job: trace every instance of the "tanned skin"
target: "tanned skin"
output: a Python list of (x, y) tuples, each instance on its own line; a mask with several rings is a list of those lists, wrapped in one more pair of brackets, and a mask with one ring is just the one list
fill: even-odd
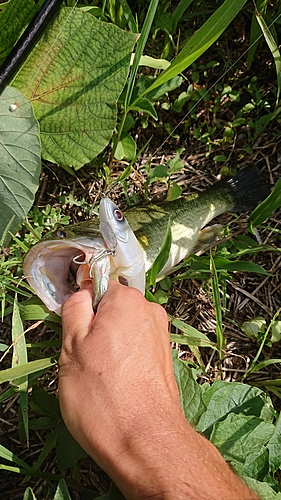
[(186, 420), (181, 409), (178, 391), (174, 375), (169, 339), (167, 314), (160, 305), (148, 302), (138, 290), (110, 281), (109, 288), (98, 307), (97, 313), (93, 313), (91, 289), (87, 288), (75, 293), (67, 300), (62, 309), (63, 341), (60, 363), (59, 395), (62, 414), (69, 431), (83, 448), (112, 479), (128, 500), (150, 499), (157, 500), (258, 500), (257, 496), (235, 475), (214, 446), (206, 439), (195, 431)]

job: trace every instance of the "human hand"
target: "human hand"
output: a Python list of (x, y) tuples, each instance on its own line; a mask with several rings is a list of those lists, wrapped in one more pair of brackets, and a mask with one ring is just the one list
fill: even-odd
[(92, 309), (92, 290), (85, 289), (72, 295), (62, 308), (63, 344), (60, 359), (60, 373), (59, 390), (61, 411), (66, 424), (72, 434), (85, 450), (109, 475), (128, 499), (136, 500), (152, 496), (156, 499), (211, 499), (216, 498), (248, 500), (257, 498), (236, 478), (215, 448), (204, 438), (195, 432), (184, 418), (180, 405), (178, 391), (174, 376), (169, 340), (167, 316), (162, 306), (146, 301), (138, 290), (121, 285), (116, 282), (110, 282), (108, 290), (100, 303), (96, 315)]
[(63, 336), (63, 346), (60, 358), (60, 403), (63, 417), (70, 431), (76, 439), (98, 464), (112, 476), (113, 460), (119, 461), (121, 455), (125, 463), (127, 454), (133, 455), (142, 445), (146, 447), (146, 440), (154, 439), (151, 434), (153, 428), (157, 434), (161, 431), (161, 421), (169, 415), (172, 422), (177, 408), (178, 416), (182, 419), (178, 393), (173, 371), (169, 340), (167, 314), (161, 306), (146, 301), (138, 290), (124, 286), (112, 281), (95, 314), (92, 309), (92, 299), (91, 290), (86, 289), (72, 295), (62, 308)]

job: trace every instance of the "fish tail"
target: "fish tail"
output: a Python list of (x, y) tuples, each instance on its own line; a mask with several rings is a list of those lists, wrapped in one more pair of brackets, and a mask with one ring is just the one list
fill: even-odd
[(240, 170), (239, 170), (235, 176), (226, 180), (227, 184), (231, 189), (233, 197), (234, 205), (233, 211), (248, 211), (253, 209), (270, 194), (270, 187), (263, 182), (263, 177), (261, 171), (254, 165), (250, 165)]

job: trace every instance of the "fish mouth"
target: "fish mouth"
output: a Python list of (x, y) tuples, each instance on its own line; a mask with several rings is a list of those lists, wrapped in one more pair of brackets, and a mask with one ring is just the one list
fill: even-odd
[(50, 311), (55, 311), (59, 316), (61, 313), (61, 307), (66, 300), (74, 293), (81, 289), (94, 283), (93, 297), (99, 296), (106, 290), (100, 290), (100, 282), (99, 278), (105, 277), (102, 287), (107, 286), (106, 277), (108, 276), (110, 267), (108, 253), (102, 240), (89, 244), (89, 239), (85, 238), (85, 242), (77, 241), (60, 241), (54, 240), (40, 242), (30, 249), (25, 258), (23, 266), (23, 271), (28, 282), (42, 301), (43, 301)]

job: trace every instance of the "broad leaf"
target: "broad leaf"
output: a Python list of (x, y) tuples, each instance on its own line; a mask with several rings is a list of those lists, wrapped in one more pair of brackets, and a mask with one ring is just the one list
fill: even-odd
[(121, 160), (125, 158), (128, 160), (133, 160), (136, 156), (136, 144), (133, 138), (127, 133), (123, 133), (120, 140), (117, 145), (114, 157), (118, 160)]
[(24, 495), (23, 500), (36, 500), (36, 497), (33, 491), (29, 486), (25, 491)]
[(107, 146), (116, 125), (116, 103), (125, 83), (129, 68), (131, 52), (137, 36), (124, 31), (113, 25), (99, 21), (90, 14), (76, 9), (62, 8), (59, 14), (48, 26), (41, 39), (15, 79), (14, 85), (24, 93), (33, 105), (35, 114), (40, 123), (42, 147), (42, 155), (45, 159), (65, 165), (72, 165), (77, 168), (91, 160)]
[(32, 107), (28, 101), (20, 92), (8, 86), (0, 97), (0, 119), (1, 123), (0, 134), (0, 209), (1, 216), (0, 223), (0, 240), (7, 225), (10, 224), (9, 231), (15, 231), (26, 215), (31, 208), (38, 185), (41, 166), (40, 151), (39, 126), (37, 121), (34, 116)]
[(262, 417), (266, 421), (273, 417), (274, 411), (269, 399), (266, 399), (265, 393), (256, 387), (252, 387), (239, 383), (230, 383), (216, 380), (212, 386), (204, 392), (203, 397), (204, 402), (207, 408), (206, 412), (202, 416), (197, 427), (197, 431), (209, 434), (212, 427), (215, 423), (226, 418), (228, 414), (233, 413)]
[(265, 482), (261, 482), (249, 477), (243, 476), (243, 482), (245, 482), (249, 487), (252, 490), (258, 495), (261, 500), (281, 500), (281, 493), (277, 493), (273, 490), (269, 484)]
[(257, 417), (231, 413), (227, 417), (223, 422), (219, 422), (215, 424), (211, 437), (211, 441), (219, 450), (227, 461), (230, 461), (232, 465), (239, 469), (246, 461), (247, 456), (257, 453), (261, 450), (262, 446), (266, 445), (274, 433), (274, 425)]
[(192, 370), (188, 367), (179, 359), (173, 359), (174, 372), (175, 376), (178, 387), (182, 409), (189, 423), (194, 426), (198, 423), (200, 417), (205, 409), (205, 405), (202, 399), (202, 387), (197, 383)]
[(281, 460), (281, 418), (279, 414), (279, 416), (275, 426), (275, 431), (268, 444), (267, 447), (269, 451), (269, 462), (270, 468), (273, 473), (279, 468), (280, 468)]
[(54, 500), (71, 500), (71, 497), (68, 490), (66, 483), (64, 479), (61, 479), (58, 484), (54, 498)]

